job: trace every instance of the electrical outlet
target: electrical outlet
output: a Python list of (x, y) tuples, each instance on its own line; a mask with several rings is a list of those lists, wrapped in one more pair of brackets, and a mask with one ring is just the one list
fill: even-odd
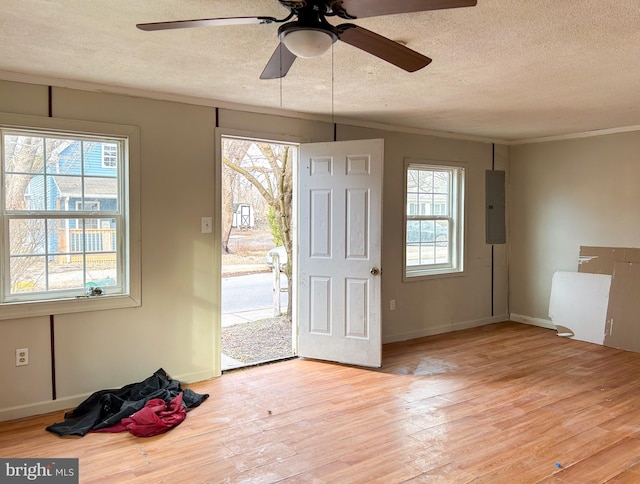
[(395, 311), (396, 309), (396, 301), (395, 299), (391, 299), (390, 302), (390, 311)]
[(29, 364), (29, 352), (28, 348), (20, 348), (15, 350), (16, 358), (16, 366), (24, 366)]

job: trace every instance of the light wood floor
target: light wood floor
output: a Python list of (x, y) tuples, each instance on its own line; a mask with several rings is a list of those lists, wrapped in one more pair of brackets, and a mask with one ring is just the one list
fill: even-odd
[(293, 360), (232, 373), (190, 387), (212, 395), (202, 406), (191, 411), (183, 423), (165, 435), (145, 439), (123, 434), (90, 434), (82, 438), (60, 438), (43, 430), (45, 426), (62, 418), (60, 413), (0, 424), (0, 456), (5, 457), (79, 457), (81, 483), (169, 482), (178, 483), (265, 482), (326, 482), (330, 483), (463, 482), (529, 483), (538, 482), (640, 482), (640, 355), (557, 337), (553, 331), (514, 323), (505, 323), (385, 346), (383, 369), (375, 371), (307, 360)]

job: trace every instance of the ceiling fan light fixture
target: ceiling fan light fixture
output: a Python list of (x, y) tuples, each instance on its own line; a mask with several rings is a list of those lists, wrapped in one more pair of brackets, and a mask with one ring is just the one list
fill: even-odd
[(336, 35), (329, 31), (321, 29), (309, 28), (299, 28), (282, 31), (281, 40), (290, 52), (301, 58), (311, 58), (320, 56), (326, 52), (337, 39)]

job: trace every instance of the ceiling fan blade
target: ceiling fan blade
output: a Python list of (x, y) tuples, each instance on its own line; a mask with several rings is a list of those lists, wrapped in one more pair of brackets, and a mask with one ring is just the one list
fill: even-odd
[(343, 24), (338, 26), (340, 40), (380, 58), (409, 72), (414, 72), (428, 65), (431, 61), (431, 59), (405, 46), (371, 31), (352, 24)]
[(290, 52), (282, 42), (278, 46), (269, 60), (262, 73), (259, 78), (264, 80), (269, 79), (276, 79), (284, 77), (287, 74), (297, 57), (296, 55)]
[(475, 6), (478, 0), (370, 0), (336, 0), (332, 8), (346, 11), (348, 18), (360, 18), (396, 14), (417, 12), (433, 10)]
[(135, 24), (139, 30), (150, 31), (189, 28), (207, 26), (220, 26), (246, 24), (268, 24), (277, 21), (277, 18), (258, 16), (256, 17), (234, 17), (188, 20), (184, 20), (161, 22)]

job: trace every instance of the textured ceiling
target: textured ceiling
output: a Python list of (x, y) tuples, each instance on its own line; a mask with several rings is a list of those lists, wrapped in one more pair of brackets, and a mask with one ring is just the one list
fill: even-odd
[(405, 72), (344, 43), (337, 42), (332, 51), (317, 59), (298, 59), (284, 80), (261, 81), (258, 77), (277, 44), (277, 25), (247, 25), (146, 32), (134, 28), (136, 23), (195, 18), (262, 15), (283, 18), (287, 12), (276, 0), (1, 0), (0, 9), (0, 79), (50, 79), (51, 85), (69, 80), (116, 87), (121, 92), (147, 91), (323, 115), (334, 113), (336, 120), (347, 119), (425, 130), (450, 132), (494, 139), (517, 140), (640, 125), (640, 0), (478, 0), (477, 7), (361, 19), (354, 22), (433, 58), (432, 64), (414, 74)]

